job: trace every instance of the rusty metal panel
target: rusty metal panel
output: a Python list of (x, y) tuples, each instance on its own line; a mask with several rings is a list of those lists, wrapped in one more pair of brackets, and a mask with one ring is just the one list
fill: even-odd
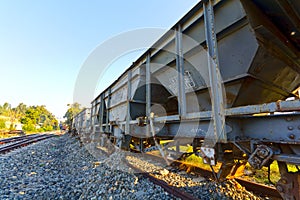
[(262, 116), (252, 117), (254, 116), (242, 117), (234, 117), (227, 119), (227, 122), (231, 124), (232, 128), (232, 132), (228, 134), (231, 140), (240, 139), (244, 139), (248, 138), (260, 140), (263, 142), (270, 142), (268, 141), (274, 142), (290, 144), (300, 144), (300, 129), (298, 128), (300, 119), (300, 114), (292, 113), (294, 114), (283, 114)]

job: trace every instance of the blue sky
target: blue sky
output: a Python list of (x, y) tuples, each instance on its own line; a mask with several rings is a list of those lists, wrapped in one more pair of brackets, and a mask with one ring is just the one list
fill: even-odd
[[(55, 0), (26, 0), (2, 0), (0, 8), (0, 63), (1, 69), (0, 86), (0, 104), (8, 102), (15, 106), (22, 102), (28, 105), (45, 105), (54, 114), (61, 118), (67, 109), (67, 104), (73, 102), (73, 94), (76, 78), (83, 64), (91, 52), (99, 45), (112, 37), (121, 33), (135, 29), (153, 27), (168, 29), (172, 26), (200, 0), (185, 1), (181, 0), (159, 0), (145, 1), (141, 0), (121, 1), (101, 1), (92, 0), (88, 1), (70, 0), (61, 1)], [(142, 52), (136, 52), (114, 62), (118, 64), (113, 66), (114, 76), (121, 72)], [(117, 78), (110, 74), (108, 81)]]

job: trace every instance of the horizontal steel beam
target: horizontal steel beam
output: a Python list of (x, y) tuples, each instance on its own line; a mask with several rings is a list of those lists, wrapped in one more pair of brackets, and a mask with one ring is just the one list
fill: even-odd
[(283, 162), (291, 164), (300, 165), (300, 156), (296, 155), (286, 154), (281, 154), (279, 155), (273, 155), (272, 159)]
[[(284, 112), (300, 111), (300, 100), (296, 100), (292, 101), (283, 101), (257, 105), (244, 106), (226, 109), (225, 112), (227, 117), (234, 116), (241, 116), (257, 114), (265, 113)], [(154, 122), (157, 123), (166, 123), (170, 122), (170, 123), (178, 121), (195, 120), (205, 120), (203, 121), (211, 120), (211, 111), (205, 111), (201, 112), (193, 113), (189, 113), (184, 117), (180, 117), (179, 115), (175, 115), (156, 117), (154, 118)], [(132, 120), (131, 119), (130, 124), (137, 124), (137, 120)], [(123, 122), (119, 122), (119, 124), (124, 124)], [(122, 103), (123, 104), (126, 102)]]
[[(264, 104), (254, 105), (245, 106), (230, 108), (225, 110), (225, 115), (228, 116), (234, 116), (249, 115), (265, 113), (283, 112), (287, 112), (300, 111), (300, 100), (295, 100), (291, 101), (281, 101)], [(203, 111), (205, 112), (189, 113), (188, 113), (184, 119), (190, 120), (191, 119), (201, 119), (205, 120), (211, 118), (211, 111)]]

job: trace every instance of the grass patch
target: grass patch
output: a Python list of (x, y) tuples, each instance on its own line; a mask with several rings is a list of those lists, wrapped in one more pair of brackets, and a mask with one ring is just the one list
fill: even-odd
[(190, 155), (192, 156), (186, 157), (184, 161), (197, 167), (199, 167), (206, 170), (210, 170), (211, 172), (211, 169), (209, 165), (208, 164), (204, 164), (203, 161), (203, 159), (201, 157), (197, 156), (194, 154)]
[(10, 134), (7, 132), (0, 132), (0, 139), (6, 139), (7, 138), (19, 136), (18, 134)]
[[(258, 183), (266, 184), (270, 184), (269, 180), (268, 179), (268, 167), (262, 167), (262, 169), (256, 170), (251, 167), (249, 163), (247, 163), (245, 169), (253, 172), (253, 175), (250, 175), (249, 178), (254, 181)], [(280, 175), (278, 165), (276, 161), (274, 161), (270, 166), (270, 177), (272, 182), (275, 183), (280, 179)]]
[[(266, 184), (270, 184), (270, 183), (267, 177), (268, 175), (268, 167), (263, 167), (262, 169), (256, 170), (255, 170), (247, 163), (245, 169), (250, 170), (254, 172), (254, 175), (250, 176), (251, 179), (259, 183)], [(277, 161), (274, 161), (270, 166), (270, 178), (273, 183), (276, 183), (280, 178), (280, 174), (278, 165)], [(289, 164), (287, 165), (289, 173), (290, 172), (297, 172), (298, 170), (295, 165), (291, 165)]]
[[(179, 148), (180, 152), (190, 153), (193, 152), (193, 147), (190, 145), (184, 145), (186, 146), (180, 145)], [(176, 146), (172, 146), (170, 147), (167, 148), (174, 151), (176, 150)], [(166, 142), (164, 141), (159, 143), (162, 145), (169, 143), (171, 141)]]
[[(7, 133), (10, 131), (1, 131), (0, 134), (0, 139), (4, 139), (14, 137), (21, 136), (19, 134), (15, 134)], [(36, 134), (38, 132), (26, 132), (26, 135)]]

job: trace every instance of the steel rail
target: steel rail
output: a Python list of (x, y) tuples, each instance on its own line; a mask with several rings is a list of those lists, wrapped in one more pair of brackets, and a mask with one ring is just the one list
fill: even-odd
[(248, 190), (258, 194), (262, 194), (266, 195), (270, 197), (273, 197), (281, 199), (282, 198), (281, 196), (275, 188), (276, 187), (273, 187), (257, 183), (253, 182), (237, 177), (235, 179), (237, 182)]
[(33, 138), (29, 138), (25, 140), (21, 141), (20, 141), (16, 143), (11, 144), (4, 147), (0, 147), (0, 154), (4, 154), (8, 152), (21, 147), (26, 146), (33, 143), (50, 138), (55, 136), (56, 135), (48, 134), (46, 135), (39, 135)]
[(28, 136), (18, 136), (20, 137), (15, 137), (3, 139), (0, 140), (0, 145), (12, 142), (18, 141), (23, 139), (27, 137)]
[[(124, 158), (123, 161), (126, 165), (132, 169), (138, 174), (142, 175), (145, 179), (146, 178), (153, 183), (163, 188), (169, 193), (181, 199), (188, 200), (197, 200), (199, 199), (195, 197), (190, 194), (183, 191), (176, 187), (170, 185), (164, 181), (157, 178), (150, 173), (146, 172), (139, 168), (138, 168), (131, 164)], [(99, 150), (107, 156), (109, 156), (109, 154), (103, 150), (99, 149), (97, 150)]]
[(3, 144), (14, 142), (15, 142), (25, 139), (33, 137), (37, 135), (38, 134), (34, 134), (30, 135), (26, 135), (22, 136), (14, 137), (3, 139), (0, 140), (0, 145)]
[(145, 172), (129, 163), (125, 160), (127, 165), (131, 168), (136, 171), (144, 177), (148, 179), (153, 183), (160, 186), (166, 190), (169, 193), (181, 199), (188, 200), (197, 200), (199, 199), (195, 197), (190, 194), (185, 192), (181, 190), (180, 189), (180, 188), (172, 186), (167, 183), (166, 182), (155, 177), (149, 173)]
[[(176, 187), (170, 185), (164, 181), (156, 178), (155, 176), (151, 175), (151, 173), (145, 172), (131, 164), (125, 159), (123, 161), (131, 168), (139, 174), (147, 178), (152, 182), (164, 188), (166, 191), (175, 196), (182, 199), (190, 199), (192, 200), (199, 199), (183, 191)], [(272, 199), (282, 199), (281, 195), (278, 192), (275, 187), (273, 187), (249, 181), (239, 177), (233, 178), (242, 186), (247, 190), (252, 192), (257, 195), (262, 196), (272, 197)], [(192, 164), (173, 159), (169, 159), (171, 166), (182, 169), (183, 168), (192, 170), (192, 172), (205, 178), (215, 179), (212, 171), (207, 170), (199, 167)], [(166, 161), (161, 156), (148, 153), (143, 153), (143, 155), (148, 157), (152, 160)], [(131, 149), (130, 151), (134, 153), (141, 153), (140, 151)], [(109, 154), (102, 150), (100, 151), (106, 154), (105, 155), (109, 156)]]
[[(265, 195), (269, 197), (272, 197), (281, 198), (281, 197), (277, 190), (273, 187), (257, 183), (243, 179), (244, 178), (235, 177), (234, 179), (242, 186), (246, 188), (248, 191), (252, 191), (254, 194), (261, 195)], [(211, 171), (203, 169), (199, 167), (186, 163), (178, 161), (174, 161), (173, 163), (177, 166), (182, 165), (180, 166), (184, 165), (187, 167), (192, 169), (194, 173), (205, 177), (214, 179), (213, 173)]]
[[(255, 194), (262, 196), (262, 195), (275, 198), (282, 199), (281, 195), (278, 192), (275, 187), (273, 187), (249, 181), (239, 177), (235, 177), (234, 179), (242, 186), (246, 188), (247, 190), (252, 192)], [(213, 172), (188, 163), (176, 160), (170, 159), (169, 161), (171, 164), (171, 166), (181, 168), (183, 167), (188, 168), (193, 171), (193, 173), (197, 174), (205, 178), (209, 178), (214, 179), (214, 177)], [(158, 159), (164, 159), (158, 155), (154, 155), (150, 153), (146, 153), (147, 156)]]

